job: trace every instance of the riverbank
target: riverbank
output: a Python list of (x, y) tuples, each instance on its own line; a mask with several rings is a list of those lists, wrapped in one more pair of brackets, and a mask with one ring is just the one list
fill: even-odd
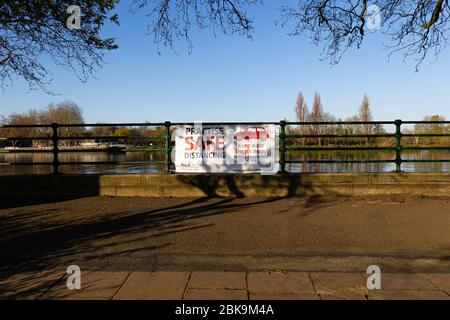
[(248, 174), (179, 174), (89, 175), (18, 175), (0, 176), (0, 194), (5, 197), (53, 197), (108, 196), (172, 197), (202, 197), (206, 196), (231, 197), (253, 197), (257, 196), (274, 197), (331, 196), (369, 196), (374, 195), (381, 196), (386, 195), (435, 196), (450, 197), (450, 173), (316, 173), (310, 174), (302, 173), (300, 174), (284, 174), (270, 175)]

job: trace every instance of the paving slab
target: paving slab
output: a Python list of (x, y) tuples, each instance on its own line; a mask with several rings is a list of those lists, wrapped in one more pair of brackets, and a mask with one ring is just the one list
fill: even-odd
[(439, 290), (439, 288), (431, 282), (427, 275), (423, 274), (416, 273), (412, 274), (398, 273), (381, 273), (381, 289), (386, 290)]
[(445, 292), (436, 290), (374, 290), (369, 293), (368, 300), (450, 300), (450, 298)]
[(248, 289), (250, 293), (286, 293), (309, 294), (315, 294), (316, 292), (311, 281), (308, 273), (304, 272), (251, 272), (247, 274)]
[(367, 300), (368, 290), (364, 290), (357, 288), (351, 287), (346, 288), (337, 288), (323, 289), (317, 290), (322, 300)]
[(259, 293), (257, 294), (250, 294), (250, 300), (320, 300), (320, 299), (319, 295), (315, 294), (273, 294), (263, 293)]
[(189, 272), (171, 272), (159, 271), (157, 272), (135, 272), (130, 275), (113, 299), (122, 300), (181, 300), (188, 282)]
[(117, 272), (95, 271), (89, 272), (81, 272), (81, 289), (77, 290), (78, 289), (69, 290), (67, 287), (67, 275), (62, 278), (57, 284), (41, 297), (41, 299), (62, 299), (67, 300), (80, 299), (111, 299), (116, 293), (129, 275), (129, 272)]
[(248, 294), (246, 290), (222, 290), (200, 289), (188, 289), (185, 295), (184, 300), (248, 300)]
[(200, 271), (198, 272), (192, 272), (189, 283), (189, 288), (204, 289), (246, 289), (246, 272), (210, 272), (206, 271), (202, 272)]
[(434, 284), (439, 288), (442, 290), (449, 291), (450, 291), (450, 274), (432, 274), (428, 275), (428, 277), (431, 281)]
[(313, 272), (310, 274), (314, 287), (320, 295), (322, 300), (366, 300), (366, 295), (368, 291), (365, 278), (360, 273), (339, 273), (335, 272), (331, 273), (321, 272)]
[(311, 272), (311, 278), (316, 289), (329, 288), (349, 287), (366, 288), (366, 280), (361, 274), (355, 273), (347, 273), (325, 272)]

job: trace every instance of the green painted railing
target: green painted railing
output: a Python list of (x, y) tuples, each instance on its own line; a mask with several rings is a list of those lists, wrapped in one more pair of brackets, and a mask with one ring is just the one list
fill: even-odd
[[(266, 125), (271, 124), (279, 126), (280, 173), (287, 173), (286, 166), (290, 164), (303, 163), (325, 164), (338, 163), (395, 163), (397, 172), (401, 172), (403, 163), (411, 163), (418, 162), (429, 163), (450, 162), (450, 159), (422, 160), (402, 159), (402, 152), (410, 150), (445, 150), (450, 151), (450, 145), (440, 146), (414, 146), (402, 144), (402, 140), (407, 137), (412, 138), (425, 138), (450, 137), (448, 130), (450, 121), (377, 121), (365, 122), (361, 121), (343, 122), (288, 122), (283, 120), (278, 122), (232, 122), (224, 123), (214, 122), (202, 123), (203, 126), (226, 125)], [(98, 124), (60, 124), (56, 123), (41, 125), (6, 125), (0, 126), (0, 141), (52, 141), (52, 147), (28, 148), (21, 150), (32, 153), (40, 153), (45, 152), (53, 154), (53, 162), (22, 162), (0, 163), (0, 165), (23, 166), (52, 165), (54, 174), (59, 174), (61, 165), (103, 165), (159, 163), (165, 164), (165, 169), (168, 173), (172, 172), (173, 165), (171, 155), (173, 150), (172, 137), (173, 127), (181, 125), (196, 125), (192, 123), (172, 123), (168, 121), (163, 123), (120, 123)], [(161, 140), (160, 145), (155, 147), (146, 147), (135, 146), (127, 148), (126, 152), (156, 152), (165, 153), (165, 160), (148, 162), (138, 161), (133, 162), (127, 161), (72, 161), (60, 162), (60, 153), (71, 152), (96, 152), (100, 150), (79, 147), (71, 149), (58, 146), (60, 141), (79, 141), (81, 140), (129, 141), (134, 140)], [(287, 154), (294, 152), (298, 153), (303, 151), (391, 151), (395, 153), (395, 158), (384, 160), (344, 160), (336, 159), (316, 160), (312, 159), (304, 160), (288, 159)], [(86, 128), (89, 127), (144, 127), (156, 129), (160, 129), (160, 133), (143, 137), (138, 136), (69, 135), (69, 136), (61, 135), (60, 130), (66, 128)], [(351, 126), (353, 125), (391, 125), (395, 126), (395, 133), (381, 133), (355, 134), (342, 132), (330, 133), (318, 133), (306, 134), (290, 133), (293, 129), (302, 132), (304, 128), (331, 126)], [(345, 144), (326, 146), (314, 144), (300, 146), (296, 143), (288, 143), (295, 139), (313, 140), (322, 139), (337, 139), (343, 139), (362, 138), (366, 139), (381, 138), (390, 138), (394, 139), (393, 145), (388, 147), (367, 145), (363, 146), (349, 146)], [(402, 133), (402, 125), (415, 125), (416, 124), (441, 125), (446, 126), (445, 133)], [(34, 128), (47, 130), (47, 134), (39, 136), (12, 136), (2, 137), (2, 129), (14, 129)], [(13, 152), (19, 152), (15, 149), (11, 150), (2, 148), (0, 153)]]
[[(446, 150), (450, 151), (450, 144), (446, 146), (408, 146), (402, 145), (402, 137), (450, 137), (450, 133), (444, 133), (416, 134), (414, 133), (402, 134), (402, 125), (408, 124), (449, 125), (450, 121), (408, 121), (396, 120), (394, 121), (374, 121), (366, 122), (362, 121), (340, 122), (290, 122), (280, 121), (280, 162), (281, 172), (286, 172), (286, 164), (293, 163), (391, 163), (396, 163), (396, 172), (402, 172), (402, 163), (435, 163), (450, 162), (450, 159), (416, 160), (406, 160), (402, 159), (402, 151), (413, 150)], [(386, 160), (336, 160), (286, 160), (286, 153), (290, 151), (395, 151), (395, 158)], [(391, 147), (366, 146), (362, 147), (348, 147), (344, 146), (340, 147), (326, 147), (318, 146), (310, 147), (286, 146), (286, 139), (291, 138), (344, 138), (365, 138), (369, 139), (374, 138), (395, 138), (395, 145)], [(287, 125), (300, 127), (305, 127), (331, 125), (337, 125), (341, 126), (350, 125), (395, 125), (395, 133), (351, 134), (285, 134)]]

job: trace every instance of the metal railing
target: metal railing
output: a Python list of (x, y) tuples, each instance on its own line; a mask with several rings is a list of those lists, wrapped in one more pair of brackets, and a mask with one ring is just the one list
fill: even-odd
[[(396, 120), (394, 121), (377, 121), (365, 122), (361, 121), (317, 122), (289, 122), (285, 121), (273, 122), (230, 122), (224, 123), (214, 122), (202, 123), (203, 126), (226, 125), (278, 125), (280, 129), (279, 139), (280, 163), (280, 173), (287, 173), (286, 165), (300, 163), (395, 163), (397, 172), (401, 172), (403, 163), (425, 162), (438, 163), (450, 162), (450, 159), (402, 159), (402, 152), (414, 150), (443, 150), (450, 151), (450, 144), (445, 146), (414, 146), (401, 144), (404, 137), (423, 138), (450, 137), (448, 130), (449, 121), (408, 121)], [(129, 164), (146, 164), (150, 162), (111, 161), (60, 161), (60, 154), (68, 152), (98, 152), (98, 149), (63, 148), (59, 146), (60, 142), (65, 141), (99, 140), (114, 141), (145, 140), (163, 140), (157, 147), (129, 148), (126, 152), (165, 152), (165, 160), (151, 162), (164, 164), (166, 173), (172, 172), (172, 164), (171, 154), (173, 149), (172, 140), (172, 130), (175, 126), (186, 125), (196, 125), (192, 123), (174, 123), (168, 121), (159, 123), (131, 123), (61, 124), (55, 123), (39, 125), (34, 124), (14, 125), (0, 125), (0, 141), (52, 141), (51, 148), (29, 148), (26, 152), (35, 153), (53, 153), (53, 160), (49, 162), (38, 162), (32, 161), (0, 163), (0, 165), (19, 166), (52, 166), (52, 174), (59, 174), (61, 165), (106, 165)], [(382, 160), (343, 160), (337, 159), (315, 160), (306, 160), (286, 159), (289, 153), (305, 151), (391, 151), (395, 153), (395, 158)], [(159, 134), (145, 136), (85, 135), (72, 135), (64, 136), (58, 132), (64, 128), (86, 128), (88, 127), (113, 127), (117, 128), (126, 127), (143, 127), (159, 129)], [(336, 126), (395, 125), (395, 133), (382, 133), (356, 134), (339, 132), (331, 133), (327, 132), (301, 133), (295, 133), (296, 130), (302, 132), (301, 128), (311, 127)], [(322, 146), (319, 142), (301, 146), (295, 143), (295, 139), (313, 140), (322, 139), (343, 139), (362, 138), (366, 139), (381, 138), (394, 138), (394, 146), (363, 145), (351, 146), (342, 143), (337, 146)], [(446, 133), (402, 133), (402, 125), (415, 125), (413, 124), (434, 125), (447, 125)], [(1, 129), (14, 129), (32, 128), (46, 131), (46, 135), (34, 136), (10, 136), (2, 137)], [(0, 152), (17, 152), (15, 149), (11, 150), (0, 149)], [(296, 126), (293, 133), (289, 133), (291, 126)], [(288, 143), (293, 140), (293, 144)]]

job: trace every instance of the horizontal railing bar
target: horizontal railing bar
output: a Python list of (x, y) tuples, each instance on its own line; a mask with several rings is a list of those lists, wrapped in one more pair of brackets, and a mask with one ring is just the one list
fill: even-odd
[(415, 147), (409, 146), (410, 147), (406, 146), (400, 148), (404, 151), (407, 150), (446, 150), (450, 151), (450, 146), (446, 147), (423, 147), (419, 146)]
[[(157, 136), (138, 137), (128, 136), (82, 136), (64, 137), (60, 136), (62, 137), (58, 137), (58, 140), (83, 140), (98, 139), (111, 140), (118, 139), (139, 140), (137, 139), (146, 140), (153, 140), (151, 139), (158, 140), (165, 139), (165, 137)], [(33, 137), (0, 137), (0, 141), (3, 140), (52, 140), (52, 137), (35, 137), (31, 136)]]
[(330, 138), (357, 138), (384, 137), (396, 137), (396, 135), (394, 134), (366, 134), (368, 135), (361, 134), (357, 134), (353, 135), (347, 134), (342, 135), (334, 134), (328, 134), (308, 135), (288, 134), (286, 134), (286, 138), (315, 138), (319, 137)]
[(403, 137), (450, 137), (450, 134), (402, 134)]
[(0, 149), (0, 153), (52, 153), (53, 151), (50, 146), (50, 148), (44, 149), (30, 149), (30, 150), (22, 148), (20, 149)]
[[(0, 150), (0, 153), (53, 153), (54, 150), (50, 147), (51, 148), (43, 149), (34, 149), (30, 150), (24, 149), (14, 149)], [(61, 153), (74, 152), (106, 152), (109, 150), (105, 148), (101, 149), (81, 149), (83, 148), (77, 149), (72, 149), (58, 148), (58, 152)]]
[(263, 122), (177, 122), (171, 123), (171, 126), (184, 126), (191, 125), (189, 126), (195, 125), (210, 126), (214, 126), (241, 125), (268, 125), (272, 124), (275, 125), (279, 125), (279, 122), (267, 122), (261, 121)]
[(118, 164), (118, 161), (70, 161), (66, 162), (59, 162), (59, 165), (113, 165)]
[[(50, 146), (45, 149), (30, 149), (30, 150), (22, 148), (23, 149), (0, 149), (0, 153), (51, 153), (54, 151)], [(77, 149), (71, 149), (63, 147), (59, 147), (57, 151), (61, 153), (66, 152), (104, 152), (111, 151), (107, 148), (102, 148), (96, 149), (94, 148), (90, 149), (86, 149), (81, 147)], [(122, 152), (145, 152), (143, 151), (149, 152), (156, 151), (154, 152), (166, 151), (166, 148), (134, 148), (130, 149), (123, 149)]]
[[(58, 150), (59, 153), (68, 153), (87, 152), (93, 152), (91, 153), (100, 152), (107, 152), (111, 150), (106, 149), (108, 148), (96, 149), (68, 149), (59, 147)], [(116, 150), (119, 151), (126, 152), (126, 149), (120, 149)], [(111, 151), (111, 152), (115, 152), (113, 151)]]
[(364, 121), (344, 121), (340, 122), (336, 121), (326, 121), (324, 122), (286, 122), (286, 125), (345, 125), (350, 124), (348, 125), (355, 124), (395, 124), (395, 121), (372, 121), (368, 122)]
[(132, 148), (125, 151), (130, 152), (151, 152), (168, 151), (164, 148)]
[(76, 124), (70, 124), (64, 123), (66, 124), (59, 124), (58, 122), (58, 127), (160, 127), (158, 126), (162, 127), (166, 124), (162, 122), (163, 123), (96, 123)]
[(40, 137), (35, 136), (37, 137), (0, 137), (0, 141), (15, 140), (52, 140), (52, 137), (46, 137), (38, 136)]
[(4, 165), (5, 166), (14, 166), (21, 165), (25, 166), (42, 165), (48, 165), (50, 166), (54, 163), (50, 162), (3, 162), (5, 163), (0, 163), (0, 166)]
[[(104, 165), (113, 164), (117, 165), (124, 164), (128, 165), (131, 164), (165, 164), (165, 161), (71, 161), (69, 162), (59, 162), (59, 165)], [(48, 165), (50, 166), (54, 164), (51, 162), (4, 162), (0, 163), (0, 167), (3, 166), (14, 166), (21, 165), (25, 166), (42, 165)]]
[(0, 129), (5, 128), (50, 128), (53, 126), (50, 124), (22, 124), (20, 125), (0, 125)]
[[(145, 126), (150, 127), (161, 126), (165, 126), (166, 122), (160, 122), (158, 123), (96, 123), (74, 124), (69, 124), (65, 123), (57, 124), (58, 127), (104, 127), (111, 126), (122, 127)], [(286, 122), (285, 125), (330, 125), (365, 124), (395, 124), (395, 121), (330, 121), (323, 122)], [(182, 125), (194, 125), (198, 123), (205, 125), (246, 125), (269, 124), (280, 124), (280, 122), (254, 121), (250, 122), (176, 122), (170, 123), (171, 126)], [(0, 129), (3, 128), (51, 128), (53, 124), (22, 124), (18, 125), (0, 125)], [(450, 121), (402, 121), (401, 124), (450, 124)]]
[(450, 124), (450, 121), (402, 121), (402, 124)]
[(402, 162), (411, 163), (421, 163), (419, 162), (428, 163), (443, 163), (450, 162), (450, 159), (434, 160), (416, 160), (410, 159), (412, 160), (402, 160)]
[[(146, 126), (152, 127), (159, 126), (164, 126), (167, 124), (163, 123), (147, 123), (149, 124), (141, 123), (120, 123), (98, 124), (58, 124), (59, 127), (97, 127), (114, 126), (121, 127)], [(270, 124), (279, 124), (279, 122), (171, 122), (169, 126), (195, 125), (197, 124), (206, 125), (247, 125)]]
[[(74, 136), (72, 137), (58, 137), (58, 140), (90, 140), (94, 139), (113, 140), (117, 139), (130, 140), (162, 140), (166, 137), (158, 136), (137, 137), (129, 136)], [(13, 140), (52, 140), (52, 137), (43, 137), (41, 136), (37, 137), (31, 136), (33, 137), (0, 137), (0, 141)]]
[(106, 140), (114, 140), (118, 139), (127, 140), (160, 140), (165, 139), (165, 137), (157, 136), (138, 137), (126, 136), (91, 136), (93, 137), (85, 136), (76, 136), (72, 137), (58, 137), (59, 140), (89, 140), (93, 139)]
[(158, 164), (167, 163), (164, 161), (68, 161), (66, 162), (61, 162), (58, 164), (63, 165), (108, 165), (110, 164), (119, 165), (126, 164), (124, 165), (141, 164)]
[[(25, 149), (14, 149), (0, 150), (0, 153), (53, 153), (54, 150), (50, 147), (51, 148), (43, 149), (33, 149), (29, 150)], [(60, 153), (73, 152), (107, 152), (108, 150), (107, 148), (99, 149), (82, 149), (84, 148), (76, 149), (72, 149), (58, 148), (58, 152)], [(125, 151), (127, 150), (122, 150)]]
[(304, 160), (306, 161), (298, 160), (286, 160), (286, 163), (295, 163), (293, 164), (300, 163), (391, 163), (395, 162), (395, 158), (394, 160)]
[(160, 160), (158, 161), (122, 161), (118, 161), (118, 164), (132, 165), (137, 164), (166, 164), (166, 161)]
[(287, 152), (288, 151), (341, 151), (362, 150), (377, 150), (392, 151), (397, 149), (394, 147), (291, 147), (290, 146), (286, 147)]

